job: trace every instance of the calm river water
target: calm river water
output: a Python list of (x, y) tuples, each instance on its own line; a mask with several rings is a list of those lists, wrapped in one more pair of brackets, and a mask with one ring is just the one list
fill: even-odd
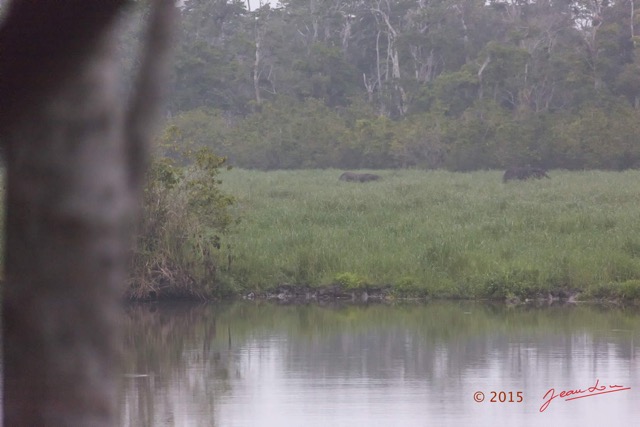
[(354, 306), (281, 306), (264, 302), (240, 302), (222, 305), (142, 305), (127, 308), (124, 350), (126, 359), (120, 398), (122, 426), (270, 426), (321, 427), (358, 426), (617, 426), (636, 425), (640, 417), (640, 311), (582, 305), (576, 306), (533, 308), (473, 303), (439, 303)]

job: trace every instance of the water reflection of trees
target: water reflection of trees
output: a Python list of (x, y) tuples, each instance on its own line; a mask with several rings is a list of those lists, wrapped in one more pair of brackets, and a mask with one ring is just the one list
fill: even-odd
[(593, 352), (589, 357), (596, 364), (614, 358), (635, 362), (637, 347), (633, 339), (640, 330), (640, 313), (634, 310), (606, 309), (590, 306), (527, 308), (514, 308), (476, 303), (448, 303), (347, 306), (296, 305), (280, 306), (263, 302), (224, 305), (136, 306), (127, 310), (124, 346), (126, 373), (150, 375), (146, 377), (124, 379), (123, 408), (124, 425), (178, 425), (176, 407), (187, 405), (195, 412), (206, 415), (214, 426), (215, 401), (231, 394), (233, 386), (241, 382), (247, 366), (246, 356), (255, 349), (268, 347), (277, 351), (280, 368), (287, 375), (319, 383), (327, 378), (365, 378), (382, 386), (394, 381), (425, 381), (444, 391), (451, 382), (462, 381), (469, 370), (498, 368), (508, 376), (524, 378), (535, 373), (526, 371), (551, 369), (549, 364), (560, 363), (570, 373), (575, 352)]
[[(217, 331), (216, 315), (220, 312), (208, 306), (185, 304), (168, 305), (139, 305), (127, 307), (124, 318), (123, 357), (124, 370), (121, 391), (122, 426), (142, 426), (183, 425), (191, 412), (211, 415), (209, 425), (214, 426), (215, 400), (229, 390), (229, 350), (216, 341), (221, 334)], [(190, 408), (190, 412), (185, 412), (184, 407)], [(197, 425), (204, 425), (200, 418)]]
[(408, 378), (432, 379), (461, 377), (464, 370), (490, 364), (497, 359), (508, 360), (512, 365), (503, 369), (522, 370), (528, 357), (536, 357), (542, 361), (560, 358), (571, 364), (571, 354), (587, 349), (594, 352), (594, 357), (609, 351), (611, 347), (618, 358), (627, 359), (634, 358), (634, 346), (629, 340), (631, 332), (640, 330), (640, 317), (637, 312), (617, 310), (603, 310), (590, 306), (510, 309), (500, 305), (457, 303), (437, 303), (428, 305), (370, 306), (351, 306), (329, 309), (316, 306), (275, 307), (268, 304), (257, 305), (240, 317), (243, 324), (235, 323), (234, 329), (244, 328), (250, 337), (269, 332), (287, 337), (284, 361), (289, 372), (304, 368), (306, 376), (360, 376), (369, 378), (392, 379), (402, 375)]

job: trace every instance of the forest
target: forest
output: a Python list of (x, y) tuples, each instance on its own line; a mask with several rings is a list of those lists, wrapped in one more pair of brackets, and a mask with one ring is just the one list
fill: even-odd
[[(207, 146), (234, 166), (259, 170), (325, 168), (414, 168), (462, 171), (502, 168), (522, 163), (553, 169), (593, 169), (620, 170), (637, 167), (640, 162), (640, 145), (636, 143), (640, 128), (640, 74), (634, 23), (638, 18), (633, 1), (581, 0), (495, 1), (487, 0), (284, 0), (249, 11), (244, 0), (186, 0), (181, 8), (182, 24), (170, 86), (169, 126), (162, 140), (171, 144)], [(133, 21), (123, 37), (122, 47), (128, 59), (138, 35)]]

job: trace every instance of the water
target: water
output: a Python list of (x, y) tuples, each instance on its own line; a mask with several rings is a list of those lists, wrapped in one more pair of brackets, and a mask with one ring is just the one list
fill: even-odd
[[(238, 303), (223, 305), (134, 306), (127, 310), (124, 347), (125, 365), (120, 400), (123, 426), (349, 426), (545, 426), (632, 425), (640, 415), (640, 368), (639, 349), (640, 311), (583, 306), (531, 308), (452, 302), (442, 303), (329, 307), (317, 306), (280, 306), (268, 303)], [(581, 397), (570, 401), (557, 397), (540, 413), (544, 395), (553, 387), (557, 395), (564, 390), (577, 390), (566, 397)], [(480, 404), (473, 399), (476, 392), (484, 392), (485, 400)]]

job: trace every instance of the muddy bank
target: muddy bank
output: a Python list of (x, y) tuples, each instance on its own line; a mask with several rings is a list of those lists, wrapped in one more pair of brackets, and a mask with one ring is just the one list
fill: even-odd
[(205, 293), (183, 292), (163, 292), (164, 288), (156, 287), (152, 292), (142, 295), (126, 295), (123, 300), (131, 302), (178, 301), (217, 301), (238, 299), (264, 301), (287, 304), (328, 303), (334, 302), (345, 303), (377, 303), (406, 302), (411, 301), (416, 302), (434, 300), (468, 300), (503, 303), (509, 306), (532, 306), (573, 305), (581, 303), (589, 303), (602, 304), (608, 306), (640, 305), (640, 300), (636, 298), (625, 298), (614, 294), (594, 295), (573, 290), (563, 290), (555, 292), (540, 293), (528, 296), (520, 296), (513, 295), (490, 298), (461, 298), (412, 292), (402, 292), (390, 285), (380, 286), (367, 286), (355, 288), (337, 284), (318, 286), (282, 284), (267, 290), (209, 295)]
[[(405, 295), (395, 290), (390, 285), (381, 287), (371, 286), (354, 289), (339, 285), (331, 285), (315, 287), (304, 285), (280, 285), (275, 288), (259, 292), (250, 292), (242, 295), (242, 299), (249, 300), (265, 300), (282, 303), (344, 302), (348, 303), (405, 301), (409, 300), (416, 301), (432, 300), (434, 296), (427, 296)], [(542, 294), (532, 298), (524, 298), (512, 297), (493, 299), (479, 299), (484, 301), (502, 302), (510, 306), (523, 305), (572, 305), (581, 302), (591, 302), (612, 304), (617, 305), (622, 303), (618, 300), (580, 300), (578, 292), (566, 292), (562, 291), (554, 294)], [(434, 299), (455, 300), (459, 298), (436, 298)]]
[(250, 292), (244, 295), (242, 299), (252, 300), (256, 299), (269, 300), (287, 303), (292, 303), (334, 301), (342, 301), (363, 302), (382, 301), (393, 299), (391, 286), (379, 287), (365, 287), (353, 289), (338, 285), (315, 287), (304, 285), (279, 285), (278, 287), (262, 292)]

